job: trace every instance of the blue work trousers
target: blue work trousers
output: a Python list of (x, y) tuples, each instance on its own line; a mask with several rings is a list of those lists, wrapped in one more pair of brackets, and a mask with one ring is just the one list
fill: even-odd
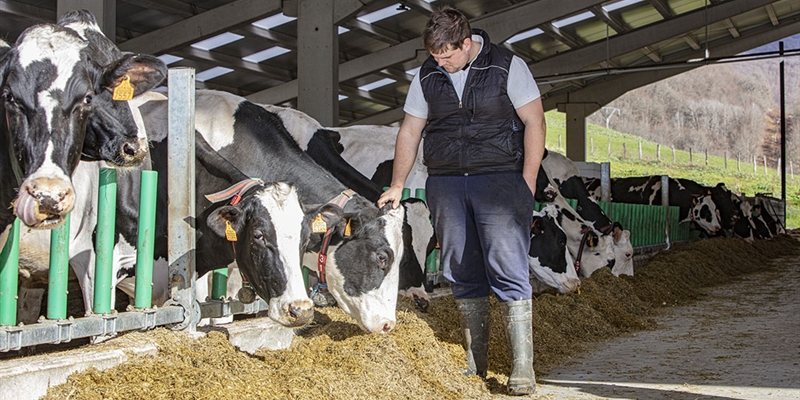
[(531, 299), (532, 294), (527, 257), (530, 244), (530, 229), (534, 207), (534, 199), (521, 173), (498, 173), (482, 175), (460, 176), (429, 176), (426, 183), (426, 193), (436, 232), (441, 248), (441, 262), (445, 279), (450, 281), (454, 299), (487, 297), (493, 291), (501, 302)]

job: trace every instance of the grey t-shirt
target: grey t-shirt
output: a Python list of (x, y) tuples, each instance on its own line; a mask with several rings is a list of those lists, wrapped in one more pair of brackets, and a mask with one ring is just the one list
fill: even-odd
[[(540, 93), (537, 85), (529, 69), (523, 60), (515, 55), (512, 59), (508, 74), (507, 92), (515, 109), (516, 109), (540, 97)], [(404, 107), (404, 111), (413, 116), (423, 119), (428, 119), (428, 105), (424, 97), (421, 86), (419, 72), (413, 79), (409, 89)], [(461, 70), (449, 75), (454, 85), (460, 100), (461, 99), (466, 79), (471, 68), (471, 64), (466, 70)], [(472, 35), (472, 41), (483, 47), (483, 41), (481, 35)]]

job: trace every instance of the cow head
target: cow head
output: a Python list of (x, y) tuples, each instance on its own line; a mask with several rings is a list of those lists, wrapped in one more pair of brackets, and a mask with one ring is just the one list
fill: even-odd
[(15, 203), (15, 212), (22, 222), (33, 228), (51, 228), (59, 225), (74, 206), (75, 196), (70, 177), (76, 167), (84, 148), (87, 127), (93, 115), (102, 115), (108, 110), (114, 81), (121, 76), (136, 76), (138, 66), (120, 59), (108, 65), (96, 64), (91, 44), (74, 30), (61, 25), (45, 24), (29, 28), (21, 34), (14, 47), (5, 52), (0, 59), (0, 70), (2, 78), (2, 107), (6, 123), (2, 127), (10, 151), (13, 156), (13, 168), (19, 184), (19, 193)]
[(595, 270), (605, 267), (613, 268), (615, 261), (613, 242), (609, 235), (603, 235), (591, 229), (591, 225), (577, 214), (561, 195), (558, 195), (554, 201), (556, 220), (567, 236), (567, 246), (573, 258), (580, 261), (580, 276), (589, 277)]
[(715, 204), (711, 195), (704, 195), (697, 197), (692, 197), (692, 206), (689, 211), (692, 222), (696, 225), (709, 236), (713, 236), (721, 229), (722, 229), (720, 221), (720, 213)]
[(534, 213), (530, 236), (530, 247), (528, 261), (531, 276), (540, 282), (547, 286), (555, 288), (562, 294), (573, 292), (580, 287), (580, 280), (574, 267), (574, 261), (567, 248), (567, 235), (552, 216), (548, 215), (548, 211), (552, 214), (556, 212), (555, 207), (547, 206), (539, 212)]
[[(269, 317), (285, 326), (294, 327), (304, 326), (313, 320), (313, 304), (307, 294), (301, 271), (301, 255), (311, 232), (310, 220), (304, 213), (293, 186), (280, 182), (267, 185), (253, 193), (247, 193), (237, 205), (227, 205), (214, 209), (206, 219), (207, 225), (218, 238), (232, 242), (239, 268), (261, 298), (269, 303)], [(334, 206), (326, 206), (314, 212), (333, 225), (341, 219), (341, 209)], [(198, 247), (202, 252), (203, 243), (199, 242)]]
[(613, 239), (613, 249), (615, 257), (615, 263), (612, 269), (612, 274), (616, 276), (625, 275), (633, 276), (634, 271), (633, 258), (633, 248), (630, 239), (631, 232), (627, 230), (623, 230), (621, 225), (618, 223), (614, 223), (613, 227), (613, 231), (611, 235)]
[[(403, 232), (404, 208), (391, 209), (390, 205), (379, 211), (371, 203), (369, 207), (360, 207), (357, 213), (346, 212), (344, 218), (351, 223), (351, 236), (331, 245), (328, 254), (326, 269), (328, 288), (340, 307), (349, 315), (356, 319), (361, 328), (372, 333), (389, 333), (396, 325), (396, 308), (399, 279), (399, 265), (404, 255)], [(341, 229), (337, 227), (338, 235), (341, 236)]]

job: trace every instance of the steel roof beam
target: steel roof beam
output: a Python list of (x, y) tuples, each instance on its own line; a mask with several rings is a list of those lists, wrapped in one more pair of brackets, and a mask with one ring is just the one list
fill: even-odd
[(195, 6), (196, 5), (174, 0), (120, 0), (122, 1), (146, 9), (150, 9), (173, 15), (179, 16), (184, 18), (191, 17), (200, 13), (207, 11), (207, 9)]
[(649, 0), (649, 2), (659, 13), (665, 19), (669, 19), (675, 16), (674, 11), (669, 7), (668, 3), (664, 0)]

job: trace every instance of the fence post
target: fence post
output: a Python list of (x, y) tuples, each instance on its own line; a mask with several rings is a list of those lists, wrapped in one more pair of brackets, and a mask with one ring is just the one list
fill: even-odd
[(150, 308), (152, 304), (152, 286), (154, 246), (158, 172), (157, 171), (141, 170), (140, 196), (138, 223), (137, 252), (135, 286), (135, 308)]
[(757, 162), (756, 155), (753, 155), (752, 159), (753, 165), (753, 173), (754, 175), (757, 174)]
[(15, 218), (14, 223), (10, 226), (5, 245), (0, 253), (0, 326), (7, 325), (16, 325), (17, 300), (18, 292), (18, 272), (19, 250), (19, 240), (20, 224), (19, 219)]
[(666, 174), (661, 176), (662, 192), (662, 196), (661, 200), (665, 208), (666, 219), (665, 226), (665, 237), (666, 249), (669, 249), (671, 245), (669, 240), (670, 230), (669, 219), (670, 215), (669, 208), (670, 203), (669, 200), (669, 178)]
[(693, 154), (692, 149), (693, 148), (689, 147), (689, 165), (692, 166), (693, 164)]
[(660, 163), (661, 159), (661, 145), (659, 144), (657, 144), (657, 159)]
[(611, 155), (611, 141), (609, 137), (607, 147), (607, 156), (610, 157)]
[(594, 144), (593, 137), (590, 137), (590, 154), (593, 155), (594, 155)]
[(94, 291), (93, 307), (92, 311), (96, 314), (105, 314), (111, 311), (113, 253), (115, 233), (116, 200), (117, 194), (116, 170), (108, 168), (101, 168), (99, 175), (99, 181), (97, 219), (96, 252)]
[(737, 153), (737, 170), (740, 174), (741, 172), (740, 155), (740, 153)]
[(195, 218), (195, 87), (195, 70), (191, 68), (171, 68), (169, 72), (168, 100), (169, 104), (168, 124), (169, 128), (168, 156), (168, 198), (168, 257), (172, 299), (168, 304), (182, 306), (184, 310), (184, 321), (173, 328), (184, 329), (190, 333), (195, 333), (200, 314), (199, 305), (196, 300), (195, 283), (197, 278), (195, 259), (196, 232), (190, 224)]
[(558, 137), (558, 147), (559, 149), (563, 149), (562, 144), (562, 135), (559, 134)]
[(626, 158), (627, 148), (626, 149), (626, 144), (624, 141), (622, 145), (623, 151), (623, 153), (622, 158)]
[(708, 166), (708, 150), (706, 149), (704, 150), (705, 160), (705, 166)]
[(50, 257), (48, 277), (47, 318), (52, 320), (65, 319), (67, 316), (67, 300), (69, 268), (69, 249), (70, 221), (71, 215), (67, 214), (63, 225), (51, 231), (50, 246)]
[(790, 179), (793, 179), (793, 164), (791, 160), (789, 161), (790, 173)]
[(642, 152), (642, 144), (641, 139), (638, 143), (639, 160), (642, 160), (643, 155)]
[(671, 146), (672, 153), (672, 157), (673, 165), (676, 164), (676, 154), (674, 145)]
[(610, 162), (601, 162), (601, 202), (609, 202), (611, 198), (610, 170)]
[(776, 171), (776, 175), (779, 177), (780, 177), (781, 161), (781, 160), (779, 157), (777, 161)]
[(727, 167), (727, 152), (723, 152), (723, 167), (726, 171)]
[(764, 172), (766, 176), (768, 173), (766, 158), (766, 155), (762, 155), (762, 157), (764, 168)]

